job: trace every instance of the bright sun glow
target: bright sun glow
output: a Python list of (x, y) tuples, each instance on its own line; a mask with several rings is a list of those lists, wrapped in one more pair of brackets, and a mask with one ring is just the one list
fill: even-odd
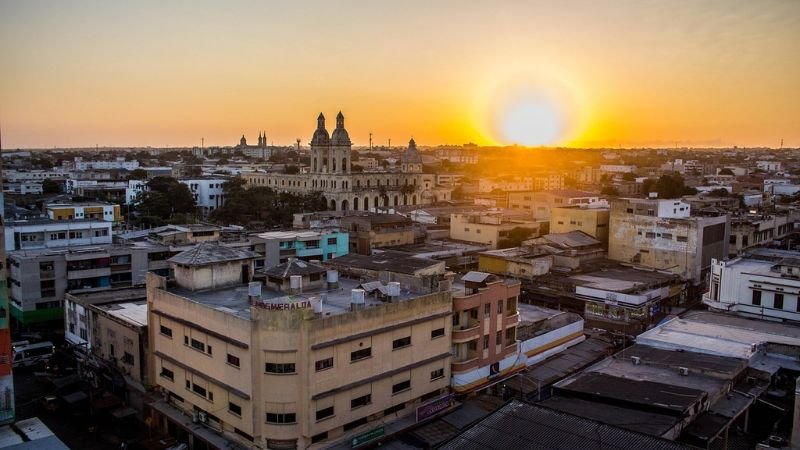
[(566, 119), (558, 107), (549, 99), (543, 96), (524, 95), (513, 99), (506, 105), (504, 109), (498, 112), (498, 121), (497, 128), (505, 142), (514, 143), (530, 146), (535, 146), (551, 144), (560, 141), (563, 137)]
[(489, 134), (496, 143), (503, 145), (516, 144), (530, 146), (559, 145), (570, 141), (575, 136), (583, 121), (575, 89), (562, 77), (545, 75), (539, 71), (521, 70), (514, 75), (506, 78), (486, 91), (483, 102), (485, 110)]

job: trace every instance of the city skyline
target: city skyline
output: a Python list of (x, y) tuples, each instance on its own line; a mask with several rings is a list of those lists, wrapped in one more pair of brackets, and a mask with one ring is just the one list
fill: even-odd
[(354, 145), (367, 146), (370, 132), (376, 145), (403, 146), (412, 135), (418, 144), (543, 145), (582, 147), (690, 146), (799, 147), (800, 133), (800, 63), (795, 44), (800, 40), (800, 4), (793, 2), (616, 2), (603, 4), (575, 1), (569, 8), (540, 2), (509, 2), (498, 6), (454, 3), (387, 5), (353, 2), (338, 5), (318, 2), (275, 6), (251, 2), (222, 5), (199, 3), (0, 3), (0, 53), (7, 68), (0, 75), (0, 113), (5, 149), (113, 146), (199, 146), (234, 145), (243, 132), (251, 142), (262, 129), (274, 145), (307, 144), (320, 110), (330, 119), (343, 110)]

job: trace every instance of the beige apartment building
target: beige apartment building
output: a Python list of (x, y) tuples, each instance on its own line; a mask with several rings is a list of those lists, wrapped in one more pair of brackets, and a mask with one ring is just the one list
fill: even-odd
[(598, 195), (593, 193), (569, 189), (562, 189), (537, 192), (530, 191), (514, 192), (508, 192), (508, 208), (515, 209), (520, 209), (528, 211), (532, 214), (533, 219), (540, 220), (549, 220), (552, 208), (573, 205), (608, 205)]
[(592, 208), (576, 205), (556, 207), (551, 209), (550, 228), (550, 233), (565, 233), (573, 231), (581, 231), (593, 237), (601, 242), (606, 246), (608, 245), (610, 210), (609, 208)]
[(418, 405), (442, 401), (450, 380), (451, 292), (416, 295), (391, 283), (369, 295), (359, 287), (363, 282), (339, 277), (334, 270), (326, 276), (327, 287), (313, 291), (304, 289), (300, 280), (294, 281), (292, 294), (269, 290), (257, 282), (245, 283), (252, 276), (252, 252), (206, 244), (171, 258), (175, 268), (175, 282), (149, 274), (147, 291), (152, 355), (151, 372), (164, 399), (152, 404), (152, 416), (160, 428), (177, 434), (188, 433), (194, 446), (224, 447), (232, 441), (247, 448), (289, 449), (322, 448), (347, 439), (369, 440), (384, 434), (384, 424), (414, 414)]
[(515, 228), (522, 228), (530, 231), (529, 237), (533, 238), (547, 233), (547, 223), (538, 222), (497, 211), (471, 213), (451, 214), (450, 227), (450, 238), (456, 240), (490, 245), (495, 250), (504, 238), (509, 237), (509, 233)]

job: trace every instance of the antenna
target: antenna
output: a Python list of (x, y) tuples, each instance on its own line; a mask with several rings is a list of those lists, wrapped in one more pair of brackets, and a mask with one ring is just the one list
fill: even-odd
[(372, 149), (372, 134), (370, 131), (369, 136), (369, 147), (371, 151)]

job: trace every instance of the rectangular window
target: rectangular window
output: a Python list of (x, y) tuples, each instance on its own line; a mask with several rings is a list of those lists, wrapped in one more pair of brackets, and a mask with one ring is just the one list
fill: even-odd
[(444, 377), (444, 368), (440, 368), (431, 372), (431, 381), (433, 381)]
[(484, 307), (484, 315), (485, 317), (489, 317), (490, 316), (490, 312), (491, 306), (490, 304), (485, 304)]
[(266, 422), (273, 424), (292, 424), (296, 423), (296, 413), (286, 413), (282, 414), (276, 413), (272, 413), (266, 412)]
[(645, 235), (646, 238), (651, 239), (655, 238), (656, 237), (656, 233), (652, 232), (646, 232)]
[(356, 409), (363, 406), (369, 405), (371, 402), (371, 394), (366, 394), (366, 395), (359, 397), (356, 398), (351, 400), (351, 409)]
[(134, 363), (134, 356), (128, 352), (124, 352), (122, 359), (122, 362), (129, 365), (133, 365)]
[(501, 300), (499, 300), (497, 304), (497, 315), (502, 314), (503, 308), (503, 301)]
[(170, 380), (170, 381), (174, 381), (174, 372), (168, 369), (162, 367), (161, 371), (160, 376)]
[(407, 380), (402, 382), (394, 384), (392, 387), (392, 393), (395, 394), (408, 390), (411, 386), (411, 384), (410, 380)]
[(405, 403), (401, 403), (399, 404), (391, 407), (384, 410), (384, 414), (385, 416), (401, 411), (405, 408)]
[(761, 298), (762, 292), (757, 290), (754, 290), (752, 294), (752, 305), (756, 306), (760, 306), (761, 304)]
[(337, 238), (333, 237), (335, 238), (328, 238), (327, 243), (329, 245), (337, 245)]
[(195, 339), (191, 339), (191, 347), (202, 352), (205, 352), (205, 344)]
[(323, 359), (315, 362), (315, 371), (319, 371), (327, 369), (332, 368), (334, 364), (334, 360), (333, 357)]
[(349, 431), (367, 423), (367, 419), (368, 418), (365, 417), (361, 418), (343, 425), (343, 431)]
[(688, 237), (686, 236), (677, 236), (676, 240), (679, 242), (688, 242)]
[(443, 328), (439, 328), (431, 331), (431, 339), (433, 339), (444, 336), (445, 334), (445, 329)]
[(352, 352), (351, 353), (351, 362), (353, 362), (371, 357), (371, 347), (363, 349), (362, 349)]
[(411, 344), (411, 338), (412, 337), (408, 336), (406, 337), (400, 338), (393, 341), (393, 350), (399, 349), (410, 346)]
[(776, 293), (775, 295), (774, 293), (774, 303), (773, 307), (776, 309), (783, 309), (784, 301), (784, 294), (780, 294)]
[(265, 373), (282, 374), (292, 374), (296, 372), (294, 363), (265, 363)]
[(489, 348), (489, 335), (484, 335), (483, 340), (483, 349), (485, 350)]
[(241, 406), (231, 402), (229, 402), (229, 412), (230, 412), (238, 416), (241, 416)]
[(163, 335), (171, 338), (172, 336), (172, 329), (162, 325), (160, 327), (160, 333)]
[(316, 411), (316, 420), (318, 421), (326, 418), (331, 417), (334, 415), (334, 408), (335, 407), (332, 406), (325, 408)]
[(321, 442), (327, 439), (328, 439), (328, 432), (324, 432), (313, 436), (311, 437), (312, 444), (315, 443)]
[(195, 393), (204, 397), (206, 397), (207, 393), (206, 389), (196, 384), (192, 384), (192, 391)]
[(498, 331), (496, 334), (496, 345), (502, 345), (502, 331)]
[(236, 367), (240, 367), (240, 358), (236, 356), (229, 354), (227, 354), (227, 363), (231, 365)]

